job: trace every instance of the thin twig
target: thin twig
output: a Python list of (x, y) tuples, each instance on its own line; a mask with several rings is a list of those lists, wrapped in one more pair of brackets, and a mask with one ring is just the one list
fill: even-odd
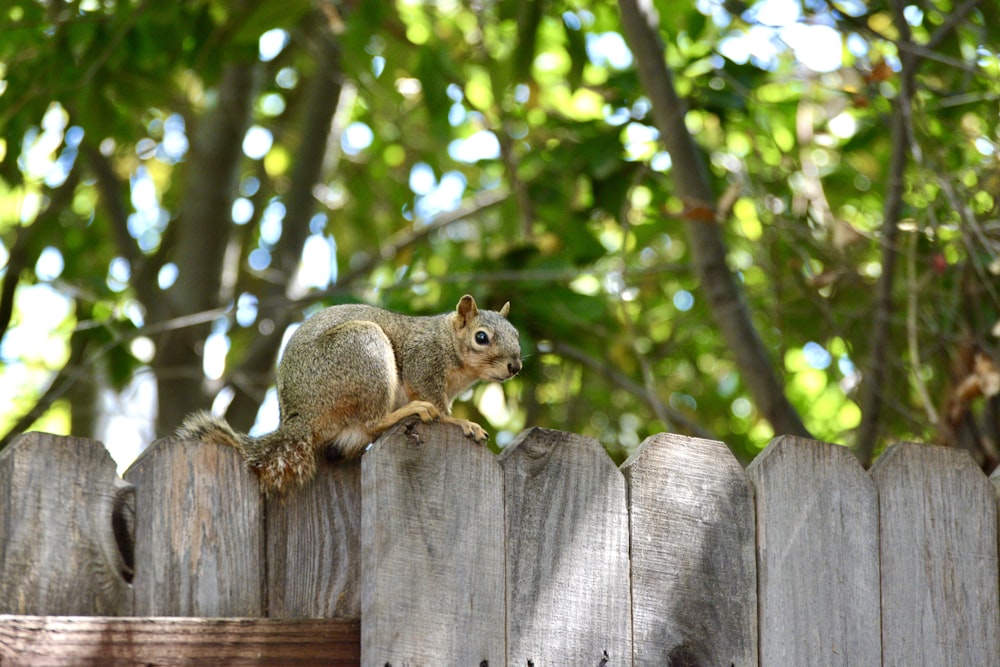
[(919, 241), (919, 233), (914, 233), (907, 254), (907, 276), (908, 280), (906, 325), (908, 349), (913, 376), (918, 395), (923, 405), (929, 421), (933, 425), (937, 425), (939, 421), (939, 416), (928, 391), (922, 375), (922, 362), (919, 343), (919, 333), (917, 325), (917, 316), (919, 287), (916, 272), (916, 252)]
[(680, 412), (673, 409), (663, 402), (655, 392), (649, 391), (646, 387), (630, 378), (601, 360), (597, 359), (578, 348), (567, 343), (558, 341), (552, 343), (552, 351), (565, 358), (575, 361), (592, 370), (629, 393), (639, 398), (656, 414), (662, 413), (666, 415), (669, 421), (695, 436), (706, 439), (717, 439), (712, 433)]

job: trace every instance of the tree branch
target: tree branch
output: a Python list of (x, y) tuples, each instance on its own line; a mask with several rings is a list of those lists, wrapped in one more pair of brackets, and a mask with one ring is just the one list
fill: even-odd
[[(863, 466), (868, 467), (872, 461), (882, 426), (881, 417), (891, 355), (891, 319), (894, 308), (893, 289), (898, 248), (899, 222), (903, 211), (904, 175), (912, 141), (911, 118), (917, 58), (910, 51), (900, 49), (900, 90), (893, 102), (893, 112), (891, 120), (891, 155), (888, 167), (888, 181), (883, 213), (881, 274), (876, 287), (867, 370), (864, 374), (860, 404), (862, 418), (856, 434), (855, 451)], [(896, 22), (902, 44), (910, 41), (909, 27), (903, 15), (903, 4), (898, 0), (894, 4)]]
[(712, 433), (680, 412), (666, 405), (654, 391), (640, 383), (633, 380), (604, 362), (593, 357), (582, 350), (567, 343), (559, 342), (552, 342), (552, 348), (553, 352), (565, 358), (575, 361), (596, 372), (607, 380), (642, 400), (651, 410), (655, 415), (662, 415), (661, 420), (665, 418), (692, 435), (706, 439), (717, 439)]
[[(776, 433), (809, 436), (798, 413), (786, 398), (771, 358), (752, 321), (741, 290), (726, 262), (727, 250), (719, 225), (704, 220), (704, 216), (691, 214), (685, 220), (694, 262), (703, 290), (720, 331), (732, 350), (742, 378), (760, 411), (771, 424)], [(652, 104), (653, 119), (673, 162), (671, 173), (676, 192), (693, 213), (706, 209), (715, 211), (715, 200), (703, 156), (685, 124), (686, 110), (673, 85), (673, 76), (665, 61), (663, 44), (658, 31), (659, 18), (651, 0), (618, 0), (625, 36), (634, 54), (640, 80)]]
[(50, 193), (50, 200), (47, 206), (30, 225), (15, 227), (15, 240), (10, 246), (5, 272), (0, 289), (0, 339), (5, 335), (13, 315), (15, 293), (23, 270), (29, 267), (37, 260), (38, 252), (35, 241), (45, 228), (50, 219), (61, 213), (69, 206), (79, 180), (78, 170), (72, 170), (64, 182)]

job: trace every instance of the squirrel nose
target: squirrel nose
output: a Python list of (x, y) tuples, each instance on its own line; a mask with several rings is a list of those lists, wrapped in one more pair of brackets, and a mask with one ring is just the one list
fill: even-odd
[(519, 359), (511, 362), (508, 362), (507, 367), (510, 375), (514, 375), (520, 371), (522, 367), (522, 363)]

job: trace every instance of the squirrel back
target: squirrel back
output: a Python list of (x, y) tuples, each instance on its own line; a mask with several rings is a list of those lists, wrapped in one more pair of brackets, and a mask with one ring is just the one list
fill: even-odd
[(282, 492), (313, 477), (319, 453), (326, 449), (328, 458), (355, 458), (382, 432), (404, 418), (415, 415), (425, 421), (437, 419), (460, 426), (466, 435), (481, 442), (488, 436), (478, 424), (450, 417), (452, 400), (478, 380), (505, 381), (522, 369), (518, 331), (508, 322), (509, 303), (498, 311), (479, 310), (472, 296), (465, 295), (452, 313), (421, 317), (407, 316), (371, 306), (350, 304), (326, 308), (305, 321), (290, 337), (278, 367), (277, 382), (280, 422), (275, 432), (256, 438), (235, 431), (226, 422), (203, 411), (190, 415), (177, 433), (181, 437), (235, 447), (259, 477), (266, 493)]

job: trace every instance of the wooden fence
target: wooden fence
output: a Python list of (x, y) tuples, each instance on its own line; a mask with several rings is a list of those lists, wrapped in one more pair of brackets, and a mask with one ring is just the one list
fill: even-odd
[(94, 441), (30, 433), (0, 454), (0, 633), (0, 665), (159, 664), (304, 664), (541, 666), (550, 665), (788, 666), (811, 665), (1000, 665), (1000, 574), (998, 570), (998, 473), (991, 482), (963, 451), (912, 444), (895, 444), (868, 473), (844, 447), (780, 436), (744, 471), (722, 443), (666, 434), (651, 437), (619, 470), (594, 439), (543, 429), (529, 429), (498, 457), (470, 443), (452, 426), (412, 422), (395, 426), (358, 462), (323, 467), (316, 482), (282, 500), (265, 501), (233, 450), (172, 439), (155, 442), (119, 480), (104, 448)]

